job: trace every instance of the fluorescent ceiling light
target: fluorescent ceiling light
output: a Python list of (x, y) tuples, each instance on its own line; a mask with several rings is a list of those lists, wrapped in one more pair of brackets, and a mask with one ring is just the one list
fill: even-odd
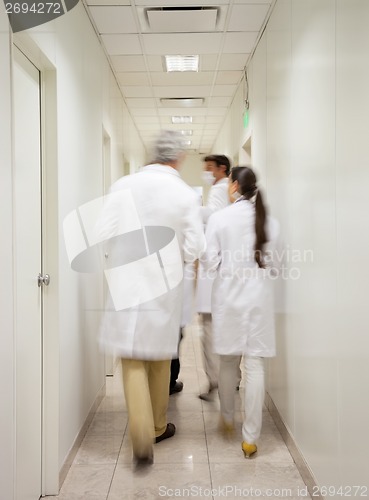
[(193, 143), (192, 142), (191, 140), (186, 140), (182, 141), (182, 144), (185, 146), (189, 146)]
[(199, 55), (165, 55), (165, 66), (167, 72), (182, 72), (189, 71), (198, 72), (199, 66)]
[(184, 136), (192, 136), (193, 134), (193, 130), (180, 130), (180, 134)]
[(199, 107), (203, 105), (205, 99), (203, 98), (197, 98), (183, 97), (185, 98), (179, 97), (181, 98), (160, 98), (160, 102), (163, 107), (169, 107), (173, 108), (184, 107)]
[(192, 123), (192, 116), (172, 116), (172, 123), (175, 124)]

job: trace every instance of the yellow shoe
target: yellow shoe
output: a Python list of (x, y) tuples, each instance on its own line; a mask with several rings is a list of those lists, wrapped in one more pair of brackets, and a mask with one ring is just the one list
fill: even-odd
[(245, 458), (249, 458), (257, 452), (257, 446), (254, 444), (248, 444), (247, 442), (243, 441), (242, 444), (242, 448)]
[(219, 430), (223, 436), (225, 438), (229, 439), (234, 437), (235, 431), (234, 425), (230, 423), (225, 422), (223, 418), (221, 416), (219, 423), (219, 427), (218, 425)]

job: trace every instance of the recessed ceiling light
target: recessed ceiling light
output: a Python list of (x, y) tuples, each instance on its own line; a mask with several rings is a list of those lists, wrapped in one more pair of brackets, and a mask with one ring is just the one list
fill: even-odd
[(181, 130), (179, 131), (181, 135), (186, 136), (192, 136), (193, 134), (193, 130)]
[(175, 124), (192, 123), (192, 116), (172, 116), (172, 123)]
[(197, 72), (199, 68), (199, 55), (165, 55), (165, 66), (167, 72), (181, 72), (190, 71)]
[(182, 141), (182, 144), (185, 146), (189, 146), (193, 143), (192, 142), (191, 140), (186, 140)]

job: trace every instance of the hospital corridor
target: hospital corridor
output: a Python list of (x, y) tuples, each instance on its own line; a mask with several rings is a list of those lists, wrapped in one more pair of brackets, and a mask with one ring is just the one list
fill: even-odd
[(2, 230), (0, 261), (0, 500), (123, 500), (173, 498), (225, 498), (324, 499), (369, 497), (369, 270), (369, 159), (368, 136), (369, 96), (369, 0), (40, 0), (4, 0), (0, 6), (0, 226)]

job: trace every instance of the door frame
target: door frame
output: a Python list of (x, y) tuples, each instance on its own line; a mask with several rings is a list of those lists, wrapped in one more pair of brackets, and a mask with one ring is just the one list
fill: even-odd
[(43, 273), (49, 274), (51, 278), (50, 285), (43, 290), (42, 341), (43, 357), (42, 388), (42, 440), (41, 495), (57, 495), (59, 491), (59, 356), (59, 241), (58, 192), (57, 120), (56, 69), (27, 33), (12, 34), (11, 55), (11, 66), (13, 62), (13, 44), (40, 70), (41, 106), (41, 153), (42, 197), (41, 202), (42, 218), (41, 222), (42, 232), (42, 265)]

